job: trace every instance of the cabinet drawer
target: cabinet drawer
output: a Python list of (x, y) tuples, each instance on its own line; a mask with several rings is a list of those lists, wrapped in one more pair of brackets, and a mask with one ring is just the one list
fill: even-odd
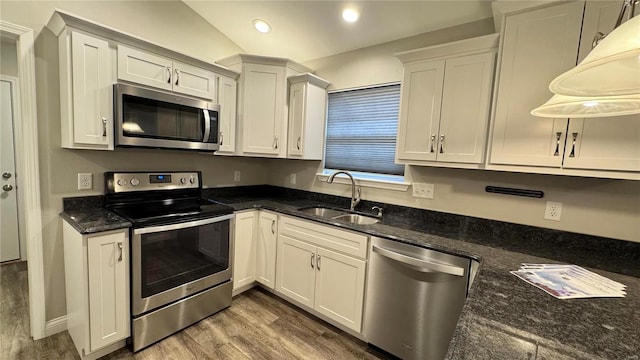
[(299, 220), (289, 217), (281, 216), (279, 227), (279, 233), (285, 235), (311, 243), (319, 246), (363, 259), (366, 258), (368, 236), (349, 231), (339, 229), (329, 225), (325, 225), (308, 221)]

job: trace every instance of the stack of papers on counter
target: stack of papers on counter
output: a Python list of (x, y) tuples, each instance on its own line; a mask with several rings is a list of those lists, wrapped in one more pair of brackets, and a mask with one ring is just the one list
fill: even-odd
[(529, 283), (543, 290), (554, 297), (561, 299), (587, 298), (604, 297), (626, 297), (626, 285), (619, 283), (575, 265), (547, 264), (531, 264), (523, 263), (519, 270), (510, 273)]

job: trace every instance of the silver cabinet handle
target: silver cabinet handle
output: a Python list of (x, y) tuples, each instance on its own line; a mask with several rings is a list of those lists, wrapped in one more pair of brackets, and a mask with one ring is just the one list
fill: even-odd
[(275, 234), (275, 220), (272, 220), (271, 229), (272, 234)]
[(7, 191), (6, 192), (13, 190), (13, 186), (11, 185), (7, 185), (9, 184), (5, 185), (2, 187), (3, 191)]
[(220, 146), (224, 145), (223, 144), (223, 138), (224, 140), (223, 133), (221, 132), (219, 133), (220, 139)]
[(175, 69), (176, 77), (175, 85), (179, 85), (180, 75), (180, 71), (179, 69)]
[(318, 255), (317, 254), (316, 267), (319, 272), (321, 268), (320, 267), (321, 257), (322, 256)]
[(409, 266), (414, 269), (421, 272), (439, 272), (456, 276), (464, 276), (464, 268), (439, 262), (432, 260), (425, 260), (398, 253), (388, 249), (373, 245), (372, 250), (380, 255)]
[(297, 138), (296, 147), (297, 145), (297, 150), (300, 150), (301, 137), (299, 137)]
[(572, 146), (571, 151), (569, 155), (569, 157), (575, 157), (575, 153), (576, 141), (579, 133), (575, 132), (573, 133), (572, 134)]
[(442, 155), (444, 153), (444, 149), (443, 146), (444, 148), (445, 135), (440, 135), (440, 147), (439, 151)]
[(124, 243), (120, 242), (116, 245), (118, 245), (119, 253), (118, 261), (120, 262), (123, 261), (123, 244)]
[(435, 152), (435, 145), (436, 135), (434, 134), (432, 134), (430, 140), (430, 151), (428, 152), (432, 153)]
[(103, 128), (102, 136), (105, 137), (107, 136), (107, 119), (106, 117), (102, 117), (101, 119), (102, 123), (102, 130)]
[(310, 259), (311, 265), (312, 270), (314, 267), (314, 263), (315, 255), (313, 252), (311, 255), (311, 261)]
[(599, 44), (600, 41), (604, 39), (606, 35), (605, 34), (601, 32), (597, 32), (592, 41), (592, 49), (596, 47), (595, 46)]
[(4, 179), (8, 179), (12, 177), (12, 174), (7, 172), (4, 172), (2, 175), (2, 176)]
[(274, 136), (274, 149), (278, 149), (278, 140), (279, 142), (278, 136)]
[(166, 69), (168, 77), (167, 82), (169, 84), (171, 84), (171, 79), (172, 75), (171, 68), (167, 66)]
[(562, 133), (563, 132), (556, 132), (556, 146), (555, 151), (553, 156), (559, 156), (559, 151), (560, 141)]

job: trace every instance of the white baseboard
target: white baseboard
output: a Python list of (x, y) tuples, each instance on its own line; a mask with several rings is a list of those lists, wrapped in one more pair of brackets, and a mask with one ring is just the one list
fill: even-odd
[(47, 337), (61, 332), (67, 330), (67, 320), (66, 315), (47, 321), (45, 325), (45, 337)]

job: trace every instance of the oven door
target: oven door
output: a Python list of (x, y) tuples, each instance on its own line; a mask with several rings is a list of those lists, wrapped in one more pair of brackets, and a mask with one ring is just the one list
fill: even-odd
[(196, 293), (231, 279), (230, 250), (230, 220), (235, 216), (231, 214), (212, 218), (168, 225), (138, 228), (132, 229), (132, 315), (136, 316)]

